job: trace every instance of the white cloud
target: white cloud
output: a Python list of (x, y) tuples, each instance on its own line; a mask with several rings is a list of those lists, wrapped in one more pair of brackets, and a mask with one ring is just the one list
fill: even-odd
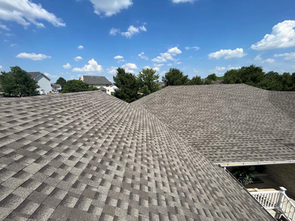
[(192, 3), (196, 0), (172, 0), (173, 3), (186, 3), (187, 2)]
[(197, 51), (198, 49), (199, 51), (200, 47), (194, 46), (192, 47), (185, 47), (186, 50), (192, 50), (192, 49)]
[(1, 0), (0, 15), (0, 19), (8, 21), (12, 21), (17, 22), (17, 23), (26, 27), (32, 24), (36, 25), (38, 27), (45, 27), (43, 23), (37, 22), (40, 20), (44, 20), (48, 22), (57, 27), (62, 26), (66, 26), (65, 22), (64, 24), (62, 20), (63, 19), (58, 18), (52, 13), (49, 12), (43, 8), (41, 4), (36, 4), (32, 2), (29, 0)]
[(141, 31), (147, 31), (147, 29), (143, 26), (139, 27), (135, 27), (132, 25), (130, 25), (126, 32), (121, 32), (121, 35), (127, 37), (125, 38), (130, 38), (135, 34), (139, 33)]
[(121, 10), (126, 9), (132, 5), (132, 0), (89, 0), (93, 3), (94, 7), (94, 12), (99, 15), (103, 14), (106, 16), (111, 16), (116, 14), (120, 12)]
[(0, 69), (2, 69), (3, 68), (0, 64)]
[(114, 36), (118, 33), (120, 33), (120, 29), (117, 29), (113, 28), (111, 29), (109, 34)]
[(16, 56), (18, 58), (22, 58), (29, 59), (37, 61), (38, 60), (42, 60), (51, 58), (51, 56), (48, 56), (44, 54), (27, 53), (26, 53), (21, 53)]
[(63, 67), (64, 69), (68, 69), (72, 67), (71, 66), (68, 62), (65, 66), (64, 64)]
[(228, 49), (225, 50), (223, 49), (219, 51), (212, 53), (211, 53), (207, 56), (211, 59), (213, 58), (218, 59), (222, 57), (226, 58), (224, 59), (239, 58), (244, 57), (246, 55), (243, 50), (243, 48), (238, 48), (234, 50)]
[(110, 75), (111, 74), (115, 75), (117, 72), (117, 67), (112, 66), (112, 67), (107, 69), (107, 71)]
[(282, 48), (286, 48), (295, 46), (295, 31), (294, 29), (295, 25), (295, 21), (293, 20), (286, 20), (280, 23), (279, 23), (272, 28), (272, 33), (270, 34), (266, 34), (262, 40), (252, 45), (251, 48), (255, 50), (264, 50)]
[(79, 61), (83, 59), (81, 56), (78, 56), (74, 58), (75, 61)]
[(151, 68), (157, 72), (161, 71), (160, 70), (160, 68), (158, 67), (152, 67), (154, 68)]
[(175, 61), (174, 60), (173, 56), (177, 56), (175, 55), (183, 53), (182, 52), (181, 50), (176, 47), (169, 49), (168, 51), (164, 53), (160, 53), (160, 55), (153, 59), (152, 60), (153, 62), (162, 63), (167, 62), (167, 60), (171, 60)]
[(240, 66), (234, 67), (230, 65), (228, 65), (227, 70), (236, 70), (242, 68)]
[(169, 49), (168, 52), (169, 53), (172, 55), (182, 54), (181, 53), (183, 52), (181, 50), (176, 47)]
[(274, 57), (286, 57), (283, 59), (288, 60), (295, 60), (295, 52), (291, 52), (291, 53), (277, 54), (274, 55)]
[(93, 59), (92, 59), (88, 61), (88, 66), (87, 64), (82, 68), (75, 68), (71, 71), (76, 72), (89, 72), (94, 73), (101, 72), (103, 70), (101, 65), (97, 65), (99, 64)]
[(48, 74), (50, 73), (44, 73), (44, 75), (50, 78), (57, 78), (59, 76)]
[(8, 33), (4, 34), (9, 37), (12, 36), (14, 36), (14, 34)]
[(115, 59), (121, 59), (119, 60), (124, 59), (124, 57), (120, 55), (118, 55), (113, 58)]
[(10, 47), (14, 47), (18, 45), (17, 44), (11, 44)]
[(165, 64), (154, 64), (155, 67), (160, 67), (164, 65)]
[(126, 72), (130, 73), (134, 73), (134, 69), (138, 69), (137, 68), (136, 64), (132, 63), (127, 63), (121, 66), (123, 67), (121, 68), (125, 69)]
[(5, 30), (9, 31), (10, 29), (6, 27), (8, 26), (4, 25), (0, 22), (0, 28)]
[(257, 55), (254, 59), (256, 61), (262, 60), (261, 55)]
[(80, 45), (76, 48), (81, 49), (85, 48), (81, 45)]
[(139, 57), (145, 60), (146, 60), (150, 59), (148, 57), (144, 55), (144, 52), (140, 52), (142, 53), (138, 54)]
[(269, 59), (271, 58), (265, 60), (261, 63), (274, 63), (276, 61), (273, 59)]

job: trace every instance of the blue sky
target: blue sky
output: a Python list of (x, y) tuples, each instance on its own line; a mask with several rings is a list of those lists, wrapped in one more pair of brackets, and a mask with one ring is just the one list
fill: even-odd
[(178, 68), (191, 78), (197, 75), (205, 78), (208, 74), (215, 73), (220, 76), (229, 69), (236, 68), (253, 64), (263, 67), (265, 71), (295, 72), (295, 0), (278, 1), (260, 0), (151, 0), (66, 0), (59, 1), (44, 0), (0, 0), (0, 71), (9, 71), (11, 66), (18, 66), (27, 71), (39, 71), (48, 75), (53, 83), (59, 76), (68, 79), (78, 79), (80, 75), (103, 75), (112, 80), (117, 67), (122, 67), (132, 73), (136, 74), (143, 68), (148, 67), (153, 68), (162, 76), (172, 67)]

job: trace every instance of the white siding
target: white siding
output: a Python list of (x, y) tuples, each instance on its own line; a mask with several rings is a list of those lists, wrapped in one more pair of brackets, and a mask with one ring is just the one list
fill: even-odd
[(44, 90), (46, 94), (50, 92), (51, 90), (51, 85), (49, 80), (43, 76), (39, 79), (37, 79), (38, 85), (41, 86), (37, 89), (40, 93), (42, 89)]

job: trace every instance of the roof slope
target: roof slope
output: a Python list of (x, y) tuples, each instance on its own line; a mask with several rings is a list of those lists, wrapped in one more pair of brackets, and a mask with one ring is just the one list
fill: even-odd
[(177, 135), (170, 130), (154, 116), (148, 113), (144, 108), (133, 106), (101, 92), (83, 92), (79, 93), (0, 100), (0, 220), (22, 220), (26, 219), (41, 220), (184, 220), (273, 220), (249, 195), (220, 168), (211, 164), (208, 160), (188, 145)]
[(40, 72), (27, 72), (32, 78), (33, 79), (35, 80), (38, 76), (43, 75), (43, 77), (44, 77), (50, 81), (50, 80), (47, 76)]
[(83, 75), (83, 82), (84, 82), (91, 85), (110, 85), (112, 84), (106, 77), (102, 76), (89, 76)]
[(214, 163), (235, 162), (280, 161), (295, 160), (295, 92), (282, 92), (268, 91), (249, 86), (242, 84), (236, 85), (212, 85), (190, 86), (180, 86), (168, 87), (141, 99), (133, 103), (133, 105), (141, 105), (156, 116), (172, 130), (178, 134), (186, 141), (203, 154)]

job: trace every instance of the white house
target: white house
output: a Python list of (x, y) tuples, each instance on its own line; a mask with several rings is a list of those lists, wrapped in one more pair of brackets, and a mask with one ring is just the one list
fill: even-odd
[(50, 80), (47, 76), (42, 73), (38, 72), (28, 72), (28, 73), (31, 77), (31, 78), (35, 80), (39, 86), (39, 88), (37, 89), (41, 95), (47, 94), (48, 93), (52, 91), (51, 84), (50, 85)]
[(107, 86), (109, 87), (105, 86), (101, 87), (100, 89), (110, 95), (112, 95), (116, 92), (114, 91), (118, 89), (115, 85), (110, 85), (112, 86)]
[(62, 89), (61, 85), (60, 84), (52, 83), (51, 86), (51, 91), (54, 93), (59, 93)]

